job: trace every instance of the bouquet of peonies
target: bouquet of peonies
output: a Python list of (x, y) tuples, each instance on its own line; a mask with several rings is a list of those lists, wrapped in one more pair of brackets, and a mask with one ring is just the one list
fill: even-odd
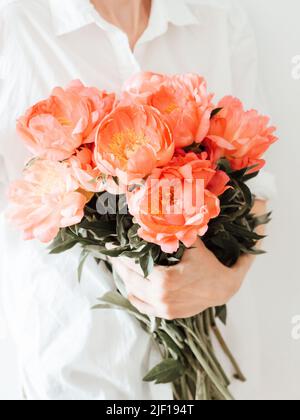
[(142, 269), (147, 279), (155, 265), (168, 266), (179, 264), (186, 250), (194, 246), (199, 237), (225, 266), (233, 266), (242, 254), (261, 254), (256, 248), (257, 242), (263, 238), (256, 233), (256, 228), (270, 220), (270, 214), (258, 218), (251, 212), (255, 198), (247, 186), (247, 181), (256, 176), (264, 165), (263, 155), (276, 138), (267, 118), (252, 110), (246, 112), (238, 99), (226, 96), (216, 106), (203, 78), (194, 74), (168, 76), (142, 72), (126, 82), (120, 96), (84, 86), (80, 81), (74, 81), (67, 89), (55, 88), (48, 99), (34, 105), (17, 123), (17, 130), (33, 156), (26, 166), (22, 180), (12, 183), (9, 193), (11, 203), (9, 217), (15, 225), (23, 231), (26, 240), (37, 239), (45, 243), (51, 242), (51, 254), (64, 252), (79, 244), (83, 247), (78, 269), (79, 279), (87, 256), (92, 255), (98, 262), (103, 261), (115, 277), (117, 291), (103, 296), (96, 308), (110, 308), (126, 310), (139, 321), (157, 344), (163, 360), (143, 380), (159, 383), (173, 383), (174, 399), (185, 400), (232, 400), (229, 390), (230, 381), (215, 354), (212, 338), (216, 338), (235, 369), (237, 379), (245, 380), (220, 333), (218, 321), (226, 322), (226, 307), (212, 308), (190, 319), (156, 319), (140, 313), (128, 300), (122, 280), (113, 269), (112, 259), (121, 256), (133, 259)]

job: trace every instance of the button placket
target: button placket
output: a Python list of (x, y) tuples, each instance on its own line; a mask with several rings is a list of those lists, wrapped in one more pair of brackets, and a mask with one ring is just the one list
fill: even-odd
[(120, 32), (115, 32), (109, 34), (119, 65), (119, 69), (121, 76), (124, 81), (133, 74), (139, 72), (141, 69), (140, 65), (137, 60), (133, 52), (130, 47), (128, 39), (126, 35)]

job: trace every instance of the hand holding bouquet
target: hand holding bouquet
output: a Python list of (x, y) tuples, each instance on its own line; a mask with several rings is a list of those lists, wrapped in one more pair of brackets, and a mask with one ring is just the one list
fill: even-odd
[(217, 321), (226, 322), (226, 306), (211, 308), (189, 319), (175, 319), (167, 314), (160, 314), (160, 318), (148, 316), (140, 312), (129, 302), (126, 290), (118, 271), (114, 269), (114, 258), (127, 257), (137, 264), (154, 286), (156, 279), (151, 277), (155, 266), (170, 267), (179, 264), (192, 248), (196, 253), (200, 245), (207, 248), (227, 267), (234, 266), (242, 254), (260, 254), (255, 245), (263, 238), (256, 233), (257, 226), (268, 223), (270, 214), (258, 218), (252, 212), (255, 198), (247, 186), (247, 181), (256, 176), (264, 165), (263, 154), (276, 140), (274, 127), (269, 126), (269, 119), (252, 110), (246, 112), (238, 99), (226, 96), (216, 106), (203, 78), (192, 74), (169, 76), (142, 72), (126, 82), (120, 97), (74, 82), (65, 90), (56, 87), (48, 99), (37, 104), (18, 120), (17, 130), (34, 156), (24, 170), (23, 179), (12, 184), (9, 195), (12, 204), (8, 215), (14, 224), (24, 231), (24, 239), (37, 239), (43, 242), (52, 242), (50, 251), (54, 254), (64, 252), (79, 244), (83, 247), (78, 271), (80, 278), (84, 262), (89, 255), (105, 263), (114, 276), (117, 291), (101, 298), (97, 309), (110, 307), (125, 310), (138, 319), (157, 344), (163, 359), (143, 380), (159, 383), (172, 383), (176, 399), (230, 400), (229, 380), (216, 357), (212, 342), (212, 334), (216, 337), (235, 368), (237, 379), (244, 380), (243, 375), (219, 332)]

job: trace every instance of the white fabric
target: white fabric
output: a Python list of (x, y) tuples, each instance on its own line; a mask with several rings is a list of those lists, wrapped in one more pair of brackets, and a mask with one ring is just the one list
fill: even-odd
[[(256, 105), (256, 52), (254, 38), (243, 13), (230, 1), (154, 0), (149, 25), (132, 54), (125, 34), (102, 19), (88, 0), (0, 0), (0, 170), (2, 186), (19, 175), (27, 154), (15, 133), (15, 120), (32, 103), (47, 96), (54, 86), (68, 84), (71, 79), (80, 79), (87, 84), (118, 91), (127, 77), (140, 70), (172, 73), (196, 72), (204, 75), (218, 98), (226, 94), (238, 95), (249, 106)], [(78, 248), (61, 256), (49, 256), (46, 249), (36, 242), (23, 244), (19, 234), (12, 231), (1, 217), (0, 306), (19, 348), (24, 389), (28, 399), (171, 399), (171, 387), (145, 384), (140, 380), (159, 358), (149, 338), (132, 318), (118, 311), (90, 311), (96, 297), (113, 288), (112, 280), (104, 268), (99, 267), (90, 259), (85, 266), (82, 284), (78, 286), (76, 272), (79, 253)], [(235, 316), (231, 335), (246, 358), (250, 349), (253, 360), (255, 351), (243, 342), (239, 342), (235, 332), (242, 335), (245, 325), (255, 325), (255, 320), (251, 315), (251, 292), (243, 298), (236, 298), (232, 305)], [(272, 189), (273, 181), (263, 176), (257, 181), (259, 194), (263, 197)], [(3, 194), (0, 203), (5, 201)]]

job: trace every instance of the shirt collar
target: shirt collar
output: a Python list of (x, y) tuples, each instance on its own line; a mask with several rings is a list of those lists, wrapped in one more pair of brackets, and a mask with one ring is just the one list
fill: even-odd
[[(59, 36), (72, 32), (93, 23), (98, 23), (107, 31), (111, 25), (107, 24), (104, 19), (100, 18), (90, 0), (49, 0), (50, 6), (50, 10), (52, 15), (55, 34)], [(186, 0), (152, 0), (152, 10), (149, 25), (142, 38), (143, 42), (148, 41), (166, 32), (169, 23), (179, 26), (183, 26), (199, 24), (198, 20), (193, 14), (186, 3)]]
[(185, 0), (152, 0), (152, 9), (149, 23), (148, 27), (138, 42), (138, 45), (143, 43), (148, 42), (162, 35), (167, 32), (170, 23), (176, 26), (187, 26), (192, 25), (199, 24), (199, 22), (193, 14), (187, 5)]
[(152, 0), (154, 3), (154, 8), (156, 2), (156, 7), (161, 7), (162, 12), (166, 21), (173, 24), (177, 26), (184, 26), (195, 25), (199, 24), (199, 21), (193, 13), (187, 3), (187, 0)]
[(52, 16), (55, 34), (59, 36), (72, 32), (90, 24), (94, 22), (93, 12), (93, 6), (89, 0), (49, 0), (50, 7), (50, 11)]

